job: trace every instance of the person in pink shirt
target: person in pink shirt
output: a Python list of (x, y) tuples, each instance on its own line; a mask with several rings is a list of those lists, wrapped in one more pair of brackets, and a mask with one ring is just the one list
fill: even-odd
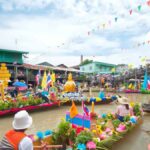
[(117, 117), (122, 123), (124, 121), (124, 117), (128, 115), (133, 115), (133, 111), (132, 107), (129, 106), (129, 101), (128, 103), (127, 99), (123, 98), (119, 98), (118, 101), (118, 102), (121, 104), (117, 106), (117, 110), (116, 115), (117, 113)]

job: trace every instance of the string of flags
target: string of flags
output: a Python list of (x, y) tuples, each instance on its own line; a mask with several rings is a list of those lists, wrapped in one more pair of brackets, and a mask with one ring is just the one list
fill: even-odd
[[(87, 31), (86, 35), (87, 33), (87, 36), (93, 35), (91, 34), (101, 29), (103, 30), (107, 28), (105, 27), (111, 27), (111, 26), (113, 22), (117, 23), (119, 21), (119, 17), (115, 16), (117, 17), (114, 17), (114, 19), (106, 21), (105, 23), (103, 22), (104, 23), (99, 23), (99, 25), (97, 25), (97, 26), (93, 28), (88, 31)], [(130, 16), (135, 12), (133, 11), (137, 12), (135, 11), (141, 12), (143, 7), (143, 5), (147, 4), (146, 5), (150, 8), (150, 0), (146, 1), (144, 4), (140, 4), (136, 6), (138, 7), (136, 9), (132, 9), (128, 10), (128, 13)], [(140, 42), (137, 43), (135, 47), (139, 47), (144, 45), (146, 44), (150, 44), (150, 40), (146, 40), (148, 41), (144, 41), (140, 43)], [(65, 45), (67, 44), (65, 43), (61, 43), (61, 44), (57, 46), (57, 48), (61, 48)]]

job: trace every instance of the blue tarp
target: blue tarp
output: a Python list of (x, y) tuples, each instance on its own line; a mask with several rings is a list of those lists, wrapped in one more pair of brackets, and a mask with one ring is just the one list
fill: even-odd
[(27, 87), (27, 85), (26, 84), (22, 82), (17, 81), (13, 83), (13, 86), (20, 87)]

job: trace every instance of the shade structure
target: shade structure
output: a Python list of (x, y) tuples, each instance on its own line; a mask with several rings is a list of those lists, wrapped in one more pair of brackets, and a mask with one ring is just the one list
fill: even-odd
[(26, 84), (22, 82), (17, 81), (13, 83), (13, 86), (20, 87), (27, 87), (27, 85)]

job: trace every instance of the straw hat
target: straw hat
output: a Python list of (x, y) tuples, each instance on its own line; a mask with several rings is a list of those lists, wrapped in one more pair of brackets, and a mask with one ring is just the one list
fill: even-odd
[(118, 98), (118, 102), (121, 104), (129, 104), (128, 99), (125, 97), (120, 97), (122, 98)]
[(29, 128), (32, 124), (32, 117), (30, 116), (29, 115), (27, 111), (23, 110), (21, 111), (19, 111), (19, 112), (15, 114), (14, 119), (12, 123), (13, 128), (17, 130), (25, 129)]

